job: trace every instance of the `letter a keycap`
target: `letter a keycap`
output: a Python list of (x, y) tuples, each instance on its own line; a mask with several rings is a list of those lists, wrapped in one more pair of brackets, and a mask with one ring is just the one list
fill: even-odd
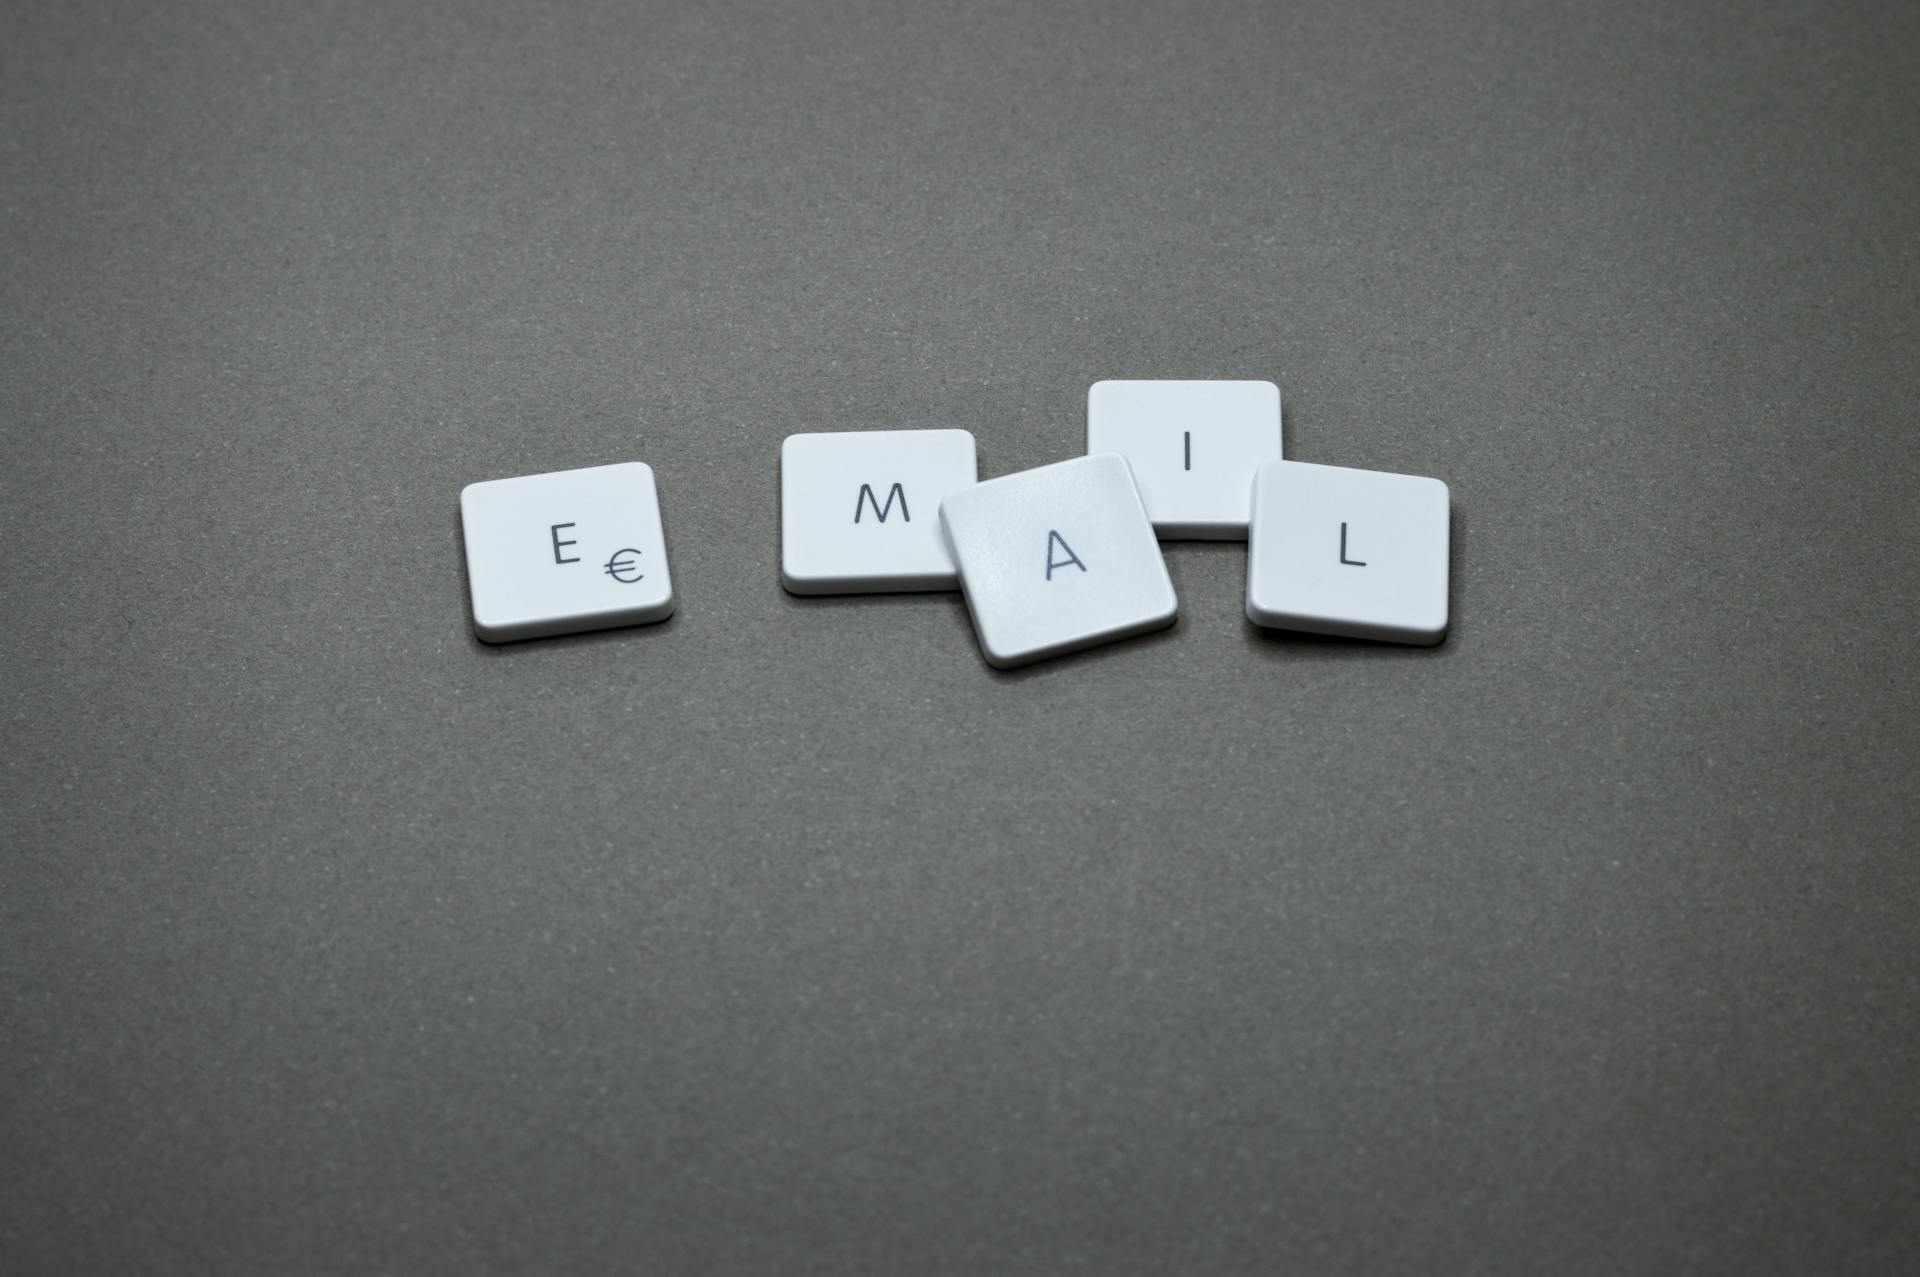
[(1173, 623), (1178, 605), (1161, 552), (1126, 460), (1116, 453), (1075, 459), (985, 482), (948, 496), (939, 509), (984, 654), (990, 665), (1009, 667), (1164, 627)]

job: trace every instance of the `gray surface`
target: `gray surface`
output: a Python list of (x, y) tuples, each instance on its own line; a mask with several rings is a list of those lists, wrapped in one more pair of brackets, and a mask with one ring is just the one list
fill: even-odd
[[(0, 16), (4, 241), (0, 834), (0, 1269), (9, 1273), (635, 1271), (1912, 1271), (1920, 1255), (1920, 975), (1915, 624), (1920, 21), (1912, 4), (1131, 6), (658, 8), (10, 3)], [(1454, 636), (1433, 652), (1259, 636), (1242, 620), (1240, 547), (1171, 548), (1184, 617), (1172, 633), (1002, 677), (982, 665), (958, 596), (796, 601), (777, 588), (776, 443), (794, 429), (964, 426), (992, 476), (1073, 454), (1095, 378), (1270, 376), (1286, 389), (1291, 456), (1442, 476), (1457, 503)], [(682, 607), (666, 627), (488, 651), (469, 635), (454, 500), (468, 480), (632, 458), (657, 467)]]

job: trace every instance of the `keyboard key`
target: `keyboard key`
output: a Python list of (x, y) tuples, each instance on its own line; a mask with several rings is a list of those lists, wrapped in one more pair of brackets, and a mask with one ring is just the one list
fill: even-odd
[(1088, 396), (1087, 453), (1115, 452), (1126, 456), (1157, 534), (1164, 539), (1246, 540), (1252, 478), (1258, 467), (1282, 457), (1282, 417), (1280, 389), (1270, 381), (1105, 380), (1093, 384)]
[(1246, 612), (1255, 624), (1276, 628), (1425, 645), (1441, 642), (1449, 625), (1449, 488), (1432, 478), (1282, 461), (1260, 468), (1253, 485)]
[(1079, 458), (996, 479), (953, 493), (942, 502), (940, 514), (985, 657), (994, 667), (1009, 667), (1172, 625), (1178, 605), (1159, 546), (1124, 457), (1110, 454)]
[(475, 631), (484, 642), (498, 642), (661, 621), (673, 613), (674, 605), (654, 476), (648, 464), (634, 462), (475, 483), (461, 491), (461, 514)]
[(942, 498), (977, 482), (975, 442), (968, 430), (945, 429), (794, 434), (785, 439), (781, 453), (782, 583), (789, 592), (801, 595), (956, 589), (958, 582), (953, 562), (939, 528), (938, 510)]

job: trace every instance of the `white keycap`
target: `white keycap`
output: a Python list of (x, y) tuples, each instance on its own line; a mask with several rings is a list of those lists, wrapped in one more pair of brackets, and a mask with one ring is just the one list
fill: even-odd
[(1253, 485), (1246, 610), (1251, 621), (1269, 627), (1427, 645), (1441, 642), (1449, 625), (1449, 488), (1434, 478), (1281, 461), (1260, 469)]
[(674, 605), (654, 476), (649, 465), (635, 462), (474, 483), (461, 492), (461, 511), (475, 631), (483, 641), (498, 642), (660, 621), (671, 615)]
[(1158, 536), (1168, 539), (1245, 540), (1249, 521), (1249, 495), (1254, 471), (1282, 456), (1282, 417), (1280, 389), (1271, 381), (1107, 380), (1093, 384), (1088, 396), (1087, 453), (1117, 452), (1127, 457)]
[(938, 506), (948, 494), (973, 485), (977, 478), (974, 437), (966, 430), (948, 429), (794, 434), (785, 439), (781, 453), (782, 583), (789, 592), (802, 595), (955, 589), (956, 571), (939, 527)]
[(996, 667), (1009, 667), (1167, 626), (1176, 618), (1177, 602), (1159, 546), (1124, 457), (1108, 454), (1074, 459), (985, 482), (947, 496), (939, 512), (986, 659)]

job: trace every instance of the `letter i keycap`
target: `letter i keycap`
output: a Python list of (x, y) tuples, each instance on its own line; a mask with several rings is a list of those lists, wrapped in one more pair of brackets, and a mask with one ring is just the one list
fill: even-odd
[(474, 483), (461, 491), (461, 515), (475, 632), (485, 642), (499, 642), (661, 621), (673, 613), (674, 602), (654, 475), (648, 464), (634, 462)]
[(939, 529), (938, 508), (944, 496), (975, 484), (977, 474), (974, 438), (965, 429), (799, 433), (785, 439), (781, 452), (781, 573), (784, 588), (800, 595), (956, 589), (954, 564)]
[(1255, 470), (1282, 457), (1281, 393), (1273, 382), (1260, 380), (1106, 380), (1092, 384), (1088, 394), (1087, 453), (1118, 452), (1127, 458), (1156, 531), (1164, 539), (1245, 540), (1249, 521), (1249, 494)]
[(1075, 459), (996, 479), (951, 494), (941, 505), (940, 514), (985, 657), (995, 667), (1009, 667), (1168, 626), (1175, 620), (1177, 602), (1160, 548), (1125, 458), (1107, 454)]

